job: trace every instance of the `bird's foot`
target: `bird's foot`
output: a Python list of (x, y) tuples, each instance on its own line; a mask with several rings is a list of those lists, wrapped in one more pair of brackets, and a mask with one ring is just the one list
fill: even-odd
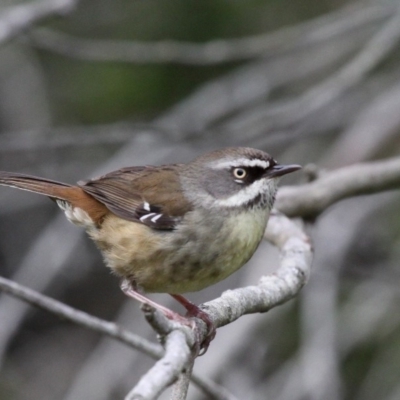
[(187, 311), (186, 317), (189, 318), (194, 317), (203, 320), (207, 327), (207, 334), (204, 340), (201, 343), (198, 339), (198, 355), (200, 356), (205, 354), (211, 342), (216, 336), (216, 328), (208, 313), (204, 311), (199, 307), (195, 304), (191, 302), (183, 296), (178, 294), (171, 294), (171, 296), (179, 302)]
[(125, 278), (121, 283), (120, 287), (124, 294), (144, 304), (148, 304), (159, 311), (169, 319), (189, 327), (195, 331), (198, 337), (201, 333), (196, 329), (196, 325), (191, 318), (199, 318), (205, 322), (208, 332), (206, 338), (200, 342), (200, 339), (196, 340), (197, 354), (201, 355), (205, 354), (211, 342), (214, 338), (216, 334), (216, 329), (214, 324), (207, 313), (181, 295), (175, 294), (171, 294), (171, 296), (187, 309), (187, 313), (185, 317), (159, 304), (143, 295), (137, 290), (132, 282)]

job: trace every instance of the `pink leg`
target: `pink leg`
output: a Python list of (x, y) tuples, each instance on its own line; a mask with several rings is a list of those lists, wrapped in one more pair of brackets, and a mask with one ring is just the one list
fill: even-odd
[(128, 280), (123, 280), (120, 286), (125, 295), (126, 295), (144, 304), (148, 304), (156, 309), (160, 311), (168, 318), (172, 320), (177, 321), (186, 325), (192, 326), (188, 320), (184, 317), (173, 311), (157, 303), (138, 292)]
[(153, 301), (140, 293), (135, 289), (134, 284), (127, 279), (124, 279), (120, 286), (124, 294), (144, 304), (148, 304), (163, 313), (168, 318), (190, 327), (193, 329), (195, 326), (193, 322), (187, 318), (196, 317), (201, 319), (206, 323), (208, 330), (207, 336), (203, 342), (197, 346), (199, 355), (203, 355), (207, 350), (210, 343), (214, 338), (216, 334), (216, 329), (208, 314), (193, 303), (188, 300), (183, 296), (178, 294), (171, 294), (171, 296), (184, 306), (187, 311), (186, 318), (177, 313)]

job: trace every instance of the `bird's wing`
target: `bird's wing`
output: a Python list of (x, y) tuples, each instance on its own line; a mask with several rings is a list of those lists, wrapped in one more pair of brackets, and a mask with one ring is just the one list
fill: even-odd
[(129, 167), (118, 170), (98, 178), (78, 183), (79, 187), (103, 204), (112, 212), (121, 218), (144, 224), (154, 229), (167, 230), (172, 230), (187, 212), (191, 210), (191, 204), (185, 200), (176, 170), (177, 164), (168, 166), (156, 167), (149, 166), (143, 167)]

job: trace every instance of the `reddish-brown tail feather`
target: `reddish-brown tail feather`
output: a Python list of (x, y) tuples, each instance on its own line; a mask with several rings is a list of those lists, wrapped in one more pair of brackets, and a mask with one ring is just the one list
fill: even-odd
[(96, 224), (99, 221), (109, 212), (105, 205), (99, 202), (95, 198), (84, 192), (81, 188), (60, 182), (38, 177), (23, 174), (0, 171), (0, 185), (8, 186), (48, 196), (53, 199), (58, 199), (67, 201), (74, 207), (78, 207), (87, 212)]
[(41, 194), (60, 199), (69, 200), (63, 196), (63, 189), (73, 187), (67, 184), (43, 178), (36, 177), (28, 175), (17, 173), (6, 172), (0, 171), (0, 185), (8, 186), (17, 188)]

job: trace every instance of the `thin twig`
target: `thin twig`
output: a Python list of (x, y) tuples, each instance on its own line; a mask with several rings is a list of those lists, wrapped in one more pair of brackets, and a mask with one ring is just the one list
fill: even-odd
[(157, 359), (161, 357), (163, 353), (162, 348), (158, 345), (154, 344), (127, 330), (122, 328), (114, 323), (105, 321), (79, 310), (73, 308), (61, 302), (57, 301), (8, 279), (0, 276), (0, 289), (31, 304), (44, 310), (52, 313), (63, 319), (66, 319), (76, 324), (103, 334), (119, 341), (131, 347), (142, 351), (151, 357)]
[[(52, 313), (62, 318), (119, 341), (131, 347), (141, 351), (154, 359), (158, 359), (163, 356), (163, 351), (161, 347), (138, 336), (114, 323), (102, 320), (98, 318), (64, 304), (8, 279), (0, 277), (0, 289), (5, 292), (22, 300), (30, 304)], [(207, 378), (194, 375), (192, 378), (193, 382), (208, 395), (210, 399), (223, 400), (237, 400), (225, 388), (218, 384)]]

